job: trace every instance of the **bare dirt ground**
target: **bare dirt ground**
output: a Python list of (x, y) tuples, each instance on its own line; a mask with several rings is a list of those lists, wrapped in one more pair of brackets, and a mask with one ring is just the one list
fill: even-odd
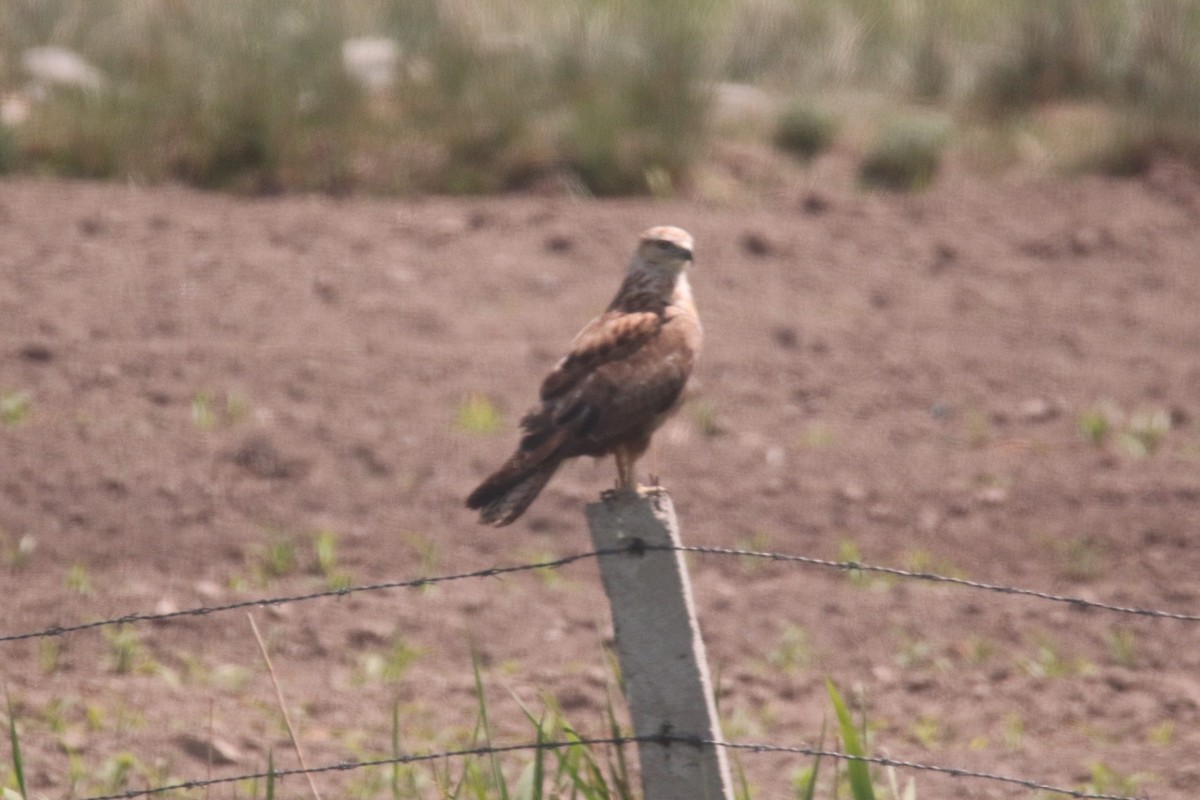
[[(680, 224), (698, 239), (694, 284), (708, 339), (687, 406), (659, 435), (656, 471), (673, 495), (686, 541), (917, 568), (1127, 605), (1200, 613), (1200, 426), (1200, 180), (1165, 163), (1140, 180), (986, 179), (950, 174), (920, 197), (808, 187), (750, 208), (648, 201), (590, 202), (555, 196), (400, 201), (309, 197), (251, 200), (188, 191), (24, 180), (0, 183), (0, 598), (0, 633), (322, 589), (340, 575), (360, 584), (522, 563), (589, 550), (581, 509), (613, 480), (611, 464), (579, 463), (564, 470), (524, 519), (501, 532), (478, 527), (461, 500), (514, 443), (516, 421), (570, 336), (611, 298), (636, 233), (652, 224)], [(946, 586), (699, 554), (688, 559), (729, 739), (813, 745), (829, 711), (825, 675), (866, 708), (876, 753), (1158, 799), (1200, 795), (1200, 627)], [(577, 728), (602, 735), (609, 619), (593, 560), (561, 569), (255, 610), (311, 765), (389, 753), (393, 704), (398, 704), (402, 747), (419, 752), (460, 743), (476, 717), (470, 651), (478, 650), (498, 742), (533, 738), (512, 696), (538, 709), (540, 692), (554, 696)], [(231, 613), (0, 644), (0, 669), (17, 711), (33, 797), (60, 798), (263, 768), (269, 748), (281, 767), (294, 764), (245, 614)], [(785, 798), (802, 756), (745, 753), (739, 759), (759, 798)], [(1034, 797), (1032, 790), (912, 772), (920, 798)], [(377, 774), (322, 776), (328, 796), (385, 796)], [(336, 553), (314, 568), (320, 534)], [(488, 404), (500, 413), (500, 431), (486, 434)], [(291, 778), (283, 796), (306, 796), (307, 786)]]

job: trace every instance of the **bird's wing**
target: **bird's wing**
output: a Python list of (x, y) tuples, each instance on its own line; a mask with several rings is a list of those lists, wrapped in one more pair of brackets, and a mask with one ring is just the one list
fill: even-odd
[(646, 313), (604, 315), (580, 333), (570, 354), (563, 359), (543, 385), (543, 404), (521, 422), (526, 432), (521, 449), (537, 450), (554, 440), (559, 453), (599, 455), (627, 436), (648, 435), (677, 401), (691, 371), (699, 340), (699, 328), (692, 317)]
[(544, 403), (568, 393), (602, 365), (626, 358), (658, 334), (664, 324), (662, 315), (650, 311), (630, 313), (608, 311), (593, 320), (579, 332), (573, 341), (569, 353), (561, 359), (542, 384), (540, 395)]

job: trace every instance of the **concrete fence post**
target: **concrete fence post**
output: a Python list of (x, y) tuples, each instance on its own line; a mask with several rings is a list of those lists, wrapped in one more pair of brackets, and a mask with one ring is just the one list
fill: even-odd
[[(722, 741), (702, 638), (699, 630), (683, 554), (677, 550), (637, 550), (599, 558), (599, 568), (612, 611), (621, 675), (636, 737), (673, 736)], [(715, 745), (669, 742), (638, 742), (644, 800), (733, 800), (732, 787), (725, 751)], [(596, 550), (623, 548), (638, 540), (648, 546), (678, 547), (681, 541), (673, 505), (665, 491), (643, 496), (621, 494), (586, 507), (586, 517)]]

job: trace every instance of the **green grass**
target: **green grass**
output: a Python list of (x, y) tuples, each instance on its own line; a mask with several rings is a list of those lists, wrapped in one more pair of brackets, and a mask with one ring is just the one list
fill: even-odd
[(774, 670), (786, 673), (794, 673), (811, 667), (814, 658), (810, 636), (804, 628), (785, 622), (780, 638), (766, 656), (767, 662)]
[[(534, 743), (563, 742), (565, 746), (505, 754), (488, 753), (424, 762), (402, 763), (407, 754), (421, 754), (426, 748), (407, 749), (402, 738), (407, 727), (402, 704), (392, 701), (387, 751), (355, 751), (356, 759), (367, 760), (390, 756), (396, 763), (363, 769), (351, 777), (351, 796), (405, 798), (428, 797), (430, 791), (447, 800), (551, 800), (555, 798), (579, 798), (583, 800), (634, 800), (638, 795), (627, 745), (585, 745), (586, 736), (571, 724), (553, 697), (543, 694), (537, 713), (512, 695), (529, 726), (528, 740)], [(119, 793), (128, 789), (178, 782), (168, 761), (143, 762), (136, 753), (121, 750), (89, 763), (78, 753), (67, 749), (72, 790), (74, 794)], [(877, 797), (916, 798), (911, 780), (902, 794), (890, 772), (891, 794), (881, 790), (869, 764), (857, 761), (834, 765), (831, 775), (821, 772), (821, 758), (816, 758), (809, 767), (792, 776), (797, 797), (812, 800), (821, 796), (848, 796), (856, 800), (873, 800)], [(82, 725), (85, 713), (88, 731), (120, 731), (146, 724), (121, 708), (106, 708), (74, 699), (49, 703), (44, 712), (46, 728), (62, 733)], [(437, 744), (433, 749), (487, 749), (497, 743), (481, 664), (474, 658), (475, 721), (449, 744)], [(842, 749), (853, 755), (868, 757), (865, 716), (857, 724), (832, 682), (827, 685)], [(3, 800), (26, 799), (25, 762), (14, 703), (8, 699), (9, 748), (12, 766), (8, 778), (12, 785), (0, 791)], [(238, 784), (238, 796), (273, 797), (277, 786), (272, 748), (267, 748), (266, 778)], [(604, 731), (593, 736), (620, 738), (631, 734), (620, 722), (611, 694), (603, 715)], [(742, 800), (753, 798), (752, 787), (742, 777), (737, 796)], [(820, 794), (819, 779), (825, 777), (829, 794)], [(818, 749), (824, 746), (825, 732), (822, 728)]]
[(833, 142), (840, 126), (838, 119), (827, 109), (805, 101), (795, 101), (780, 114), (774, 135), (774, 142), (777, 147), (805, 161), (811, 160), (829, 147)]
[(1081, 412), (1078, 422), (1079, 431), (1086, 441), (1094, 445), (1099, 446), (1106, 442), (1110, 436), (1115, 424), (1114, 416), (1118, 413), (1109, 404), (1093, 406)]
[(913, 116), (894, 119), (886, 124), (867, 153), (860, 167), (859, 176), (863, 184), (869, 187), (897, 190), (919, 190), (927, 188), (933, 181), (940, 167), (944, 152), (950, 141), (952, 128), (946, 119)]
[(422, 650), (412, 645), (403, 636), (395, 634), (385, 653), (372, 652), (364, 654), (360, 659), (358, 675), (355, 683), (364, 683), (373, 681), (389, 684), (398, 684), (404, 677), (409, 667), (424, 655)]
[(0, 392), (0, 425), (7, 426), (15, 426), (25, 422), (32, 409), (32, 399), (28, 392)]
[(353, 584), (353, 579), (351, 574), (340, 566), (337, 554), (337, 535), (332, 531), (323, 529), (311, 533), (314, 559), (313, 570), (323, 577), (329, 589), (342, 589), (347, 588)]
[(231, 427), (245, 420), (250, 413), (251, 407), (247, 399), (237, 391), (226, 391), (220, 396), (208, 390), (200, 390), (193, 398), (191, 405), (191, 414), (193, 423), (199, 430), (211, 430), (218, 427)]
[(69, 567), (65, 580), (66, 588), (73, 593), (82, 596), (90, 596), (94, 591), (91, 579), (84, 564), (76, 563)]
[[(859, 731), (855, 726), (847, 706), (832, 681), (827, 679), (826, 684), (828, 693), (836, 715), (839, 731), (845, 751), (849, 755), (863, 758), (867, 756), (865, 737), (860, 737)], [(849, 779), (852, 797), (856, 800), (875, 800), (875, 793), (869, 765), (862, 760), (850, 760), (845, 763), (845, 769)]]
[(6, 688), (5, 693), (7, 710), (12, 771), (16, 786), (15, 793), (7, 787), (3, 788), (4, 800), (9, 800), (13, 795), (21, 800), (28, 798), (24, 770), (24, 763), (12, 700)]
[(113, 671), (119, 674), (129, 674), (146, 663), (146, 659), (141, 643), (141, 638), (136, 628), (126, 625), (103, 629), (103, 634), (108, 646), (108, 653), (110, 666)]
[(500, 432), (503, 428), (503, 420), (501, 414), (487, 396), (480, 393), (472, 393), (461, 402), (456, 412), (455, 427), (464, 432), (481, 436), (493, 435)]

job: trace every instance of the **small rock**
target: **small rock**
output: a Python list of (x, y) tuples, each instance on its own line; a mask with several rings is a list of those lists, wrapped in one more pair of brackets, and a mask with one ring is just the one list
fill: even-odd
[(1018, 412), (1021, 419), (1030, 422), (1043, 422), (1051, 420), (1058, 416), (1059, 410), (1056, 405), (1044, 399), (1036, 398), (1025, 401), (1021, 404)]
[(841, 488), (839, 493), (842, 498), (848, 502), (855, 503), (865, 500), (868, 496), (868, 491), (859, 484), (851, 482), (846, 484)]
[(809, 192), (803, 199), (801, 203), (801, 207), (804, 212), (811, 215), (817, 215), (825, 212), (829, 209), (830, 205), (829, 201), (823, 196), (814, 192)]
[(80, 232), (87, 236), (95, 236), (105, 231), (107, 227), (106, 222), (100, 217), (95, 215), (82, 218), (78, 221), (77, 226)]
[(316, 296), (324, 302), (330, 304), (334, 303), (338, 300), (339, 294), (337, 287), (329, 278), (322, 276), (317, 276), (313, 282), (313, 291)]
[(935, 682), (931, 676), (925, 675), (910, 678), (904, 682), (904, 688), (911, 693), (918, 693), (926, 691), (935, 686)]
[(993, 506), (1000, 505), (1007, 501), (1008, 497), (1008, 491), (1004, 487), (996, 486), (981, 488), (975, 495), (977, 500), (984, 505)]
[(1133, 675), (1129, 670), (1123, 669), (1114, 669), (1106, 672), (1104, 676), (1104, 680), (1107, 685), (1114, 690), (1120, 692), (1125, 692), (1136, 686), (1136, 681)]
[(548, 237), (544, 242), (544, 246), (547, 251), (555, 253), (565, 253), (571, 251), (574, 246), (572, 239), (568, 236), (564, 234), (555, 234)]
[(215, 582), (208, 580), (200, 580), (194, 586), (194, 591), (202, 598), (206, 600), (214, 600), (220, 598), (223, 594), (223, 590), (221, 586)]
[(40, 46), (27, 49), (21, 55), (21, 65), (37, 85), (46, 86), (62, 86), (94, 91), (102, 88), (106, 82), (104, 74), (85, 60), (82, 56), (67, 48), (55, 46)]
[(894, 684), (897, 678), (895, 670), (892, 667), (884, 665), (877, 665), (871, 668), (872, 674), (881, 685), (886, 686)]
[(371, 645), (382, 645), (390, 641), (395, 633), (395, 627), (391, 624), (376, 620), (362, 620), (347, 633), (347, 639), (352, 647), (365, 647)]
[(366, 444), (359, 444), (352, 448), (351, 455), (362, 464), (369, 474), (375, 477), (385, 477), (391, 473), (390, 467), (382, 460), (371, 446)]
[(946, 510), (947, 514), (952, 517), (964, 517), (969, 515), (970, 509), (966, 503), (958, 500), (953, 500), (947, 505)]
[(562, 280), (558, 275), (548, 272), (542, 272), (534, 276), (529, 282), (532, 289), (545, 296), (551, 296), (555, 295), (560, 291), (562, 284)]
[(242, 751), (232, 743), (219, 737), (214, 736), (211, 740), (194, 734), (184, 733), (177, 736), (177, 741), (180, 747), (186, 754), (203, 762), (215, 765), (230, 765), (239, 763), (243, 758)]
[(83, 752), (87, 746), (87, 740), (86, 733), (82, 729), (72, 727), (63, 732), (59, 739), (59, 743), (63, 750), (69, 754), (77, 754)]
[(871, 505), (866, 512), (868, 519), (875, 521), (885, 521), (893, 518), (894, 512), (891, 506), (883, 503), (877, 503)]
[(19, 354), (25, 360), (38, 363), (46, 363), (53, 359), (53, 352), (48, 345), (41, 343), (30, 343), (25, 345), (20, 349)]
[(752, 256), (759, 257), (764, 257), (769, 255), (776, 249), (768, 238), (760, 232), (754, 231), (748, 231), (741, 236), (740, 243), (743, 251)]
[(930, 272), (935, 275), (940, 274), (946, 270), (957, 261), (958, 255), (957, 250), (952, 246), (945, 243), (939, 243), (934, 250), (932, 261), (930, 267)]
[(1187, 410), (1177, 406), (1172, 406), (1169, 410), (1170, 423), (1172, 428), (1179, 428), (1188, 425), (1191, 421), (1191, 415)]
[(781, 325), (775, 327), (772, 331), (772, 337), (777, 345), (786, 349), (794, 349), (799, 345), (800, 339), (799, 335), (795, 328), (790, 326)]
[(244, 441), (231, 456), (234, 463), (246, 469), (257, 477), (267, 479), (284, 479), (298, 476), (302, 469), (300, 462), (285, 458), (269, 439), (262, 435), (253, 435)]
[(774, 445), (767, 448), (765, 455), (765, 462), (770, 467), (782, 467), (785, 461), (785, 452), (782, 446)]
[(154, 611), (155, 614), (171, 614), (176, 612), (180, 609), (178, 605), (172, 598), (162, 597), (155, 606)]
[(342, 44), (342, 58), (344, 71), (362, 87), (373, 92), (384, 91), (394, 84), (401, 55), (399, 45), (388, 37), (357, 37), (345, 40)]

